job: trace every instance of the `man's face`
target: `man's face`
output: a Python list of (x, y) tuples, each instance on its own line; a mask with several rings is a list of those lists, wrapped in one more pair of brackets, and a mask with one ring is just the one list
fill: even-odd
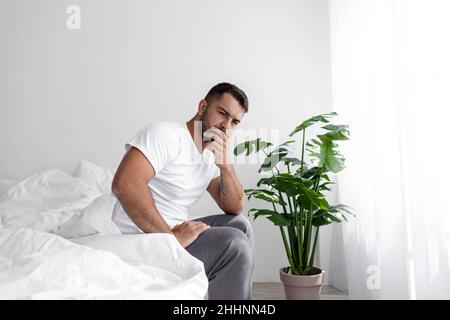
[(239, 103), (232, 95), (228, 93), (224, 93), (220, 99), (213, 100), (207, 107), (205, 111), (201, 117), (202, 125), (202, 134), (206, 132), (209, 128), (215, 127), (221, 130), (226, 133), (229, 138), (232, 134), (232, 133), (237, 126), (240, 122), (244, 114), (244, 109)]

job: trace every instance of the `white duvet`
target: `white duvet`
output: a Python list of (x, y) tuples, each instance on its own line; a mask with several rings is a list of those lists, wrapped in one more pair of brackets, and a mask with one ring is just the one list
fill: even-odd
[[(108, 193), (103, 194), (109, 187), (103, 185), (109, 180), (101, 181), (90, 172), (85, 178), (80, 171), (75, 177), (60, 170), (48, 170), (20, 181), (0, 180), (0, 299), (204, 299), (208, 285), (202, 262), (191, 256), (171, 234), (160, 234), (121, 235), (110, 219), (112, 207), (117, 200)], [(84, 161), (86, 168), (101, 169)]]

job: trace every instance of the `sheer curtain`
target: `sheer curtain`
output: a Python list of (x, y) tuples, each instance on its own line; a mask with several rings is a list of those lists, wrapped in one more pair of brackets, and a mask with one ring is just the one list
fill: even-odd
[(342, 230), (342, 251), (334, 250), (332, 260), (345, 266), (345, 275), (330, 272), (330, 283), (338, 283), (342, 276), (347, 279), (347, 287), (351, 299), (450, 299), (450, 176), (448, 166), (450, 162), (450, 97), (450, 0), (329, 0), (332, 68), (333, 106), (338, 115), (339, 123), (350, 124), (351, 140), (342, 144), (341, 152), (346, 158), (346, 169), (338, 174), (339, 202), (352, 206), (358, 216), (335, 230)]

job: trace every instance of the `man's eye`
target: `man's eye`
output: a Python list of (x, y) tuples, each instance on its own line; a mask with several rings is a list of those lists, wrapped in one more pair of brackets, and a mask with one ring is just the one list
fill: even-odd
[(225, 115), (225, 113), (224, 112), (220, 112), (220, 114)]

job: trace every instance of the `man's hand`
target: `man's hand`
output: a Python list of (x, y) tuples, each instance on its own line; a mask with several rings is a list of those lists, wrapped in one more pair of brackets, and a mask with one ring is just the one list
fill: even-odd
[(177, 239), (184, 248), (188, 247), (191, 243), (195, 241), (201, 233), (210, 228), (210, 226), (202, 222), (198, 221), (186, 221), (177, 225), (171, 229)]
[(208, 130), (205, 133), (206, 136), (210, 137), (215, 140), (210, 142), (206, 145), (206, 148), (213, 152), (215, 156), (215, 161), (216, 165), (220, 168), (226, 166), (230, 163), (228, 160), (228, 138), (227, 134), (218, 128), (213, 127)]

